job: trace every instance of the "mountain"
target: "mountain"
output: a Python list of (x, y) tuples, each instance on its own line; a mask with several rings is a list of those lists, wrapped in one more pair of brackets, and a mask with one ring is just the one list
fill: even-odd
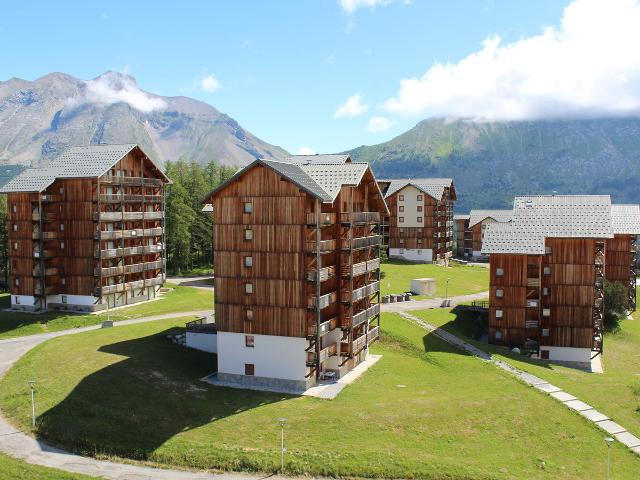
[(640, 203), (640, 118), (583, 119), (492, 122), (478, 122), (463, 120), (430, 119), (420, 122), (413, 128), (387, 142), (371, 146), (362, 146), (349, 152), (355, 161), (369, 161), (378, 178), (435, 177), (453, 177), (459, 198), (454, 210), (467, 213), (471, 208), (491, 208), (510, 207), (514, 196), (520, 194), (610, 194), (615, 202)]
[(134, 78), (125, 74), (110, 71), (92, 80), (84, 81), (62, 73), (52, 73), (31, 82), (16, 78), (0, 83), (0, 165), (17, 164), (38, 166), (45, 163), (69, 146), (103, 143), (139, 143), (146, 152), (160, 163), (182, 157), (204, 163), (214, 160), (225, 165), (244, 165), (258, 157), (282, 159), (287, 154), (284, 150), (260, 140), (244, 129), (234, 120), (206, 103), (186, 97), (165, 97), (148, 93), (138, 87)]

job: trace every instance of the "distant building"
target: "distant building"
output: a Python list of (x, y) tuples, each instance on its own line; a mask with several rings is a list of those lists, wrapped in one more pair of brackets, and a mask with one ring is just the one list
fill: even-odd
[(628, 296), (628, 306), (630, 311), (636, 311), (636, 290), (637, 268), (636, 264), (637, 242), (637, 237), (640, 233), (640, 206), (636, 204), (626, 205), (614, 204), (611, 211), (612, 221), (612, 227), (614, 238), (606, 240), (606, 261), (605, 278), (611, 282), (619, 282), (627, 286)]
[[(511, 221), (513, 213), (512, 209), (506, 210), (487, 210), (475, 209), (471, 211), (467, 221), (463, 222), (459, 219), (456, 224), (456, 228), (465, 228), (464, 233), (462, 236), (465, 240), (462, 247), (462, 256), (476, 260), (482, 256), (482, 244), (487, 226), (492, 223), (507, 223)], [(457, 233), (459, 239), (461, 235)], [(458, 245), (458, 251), (460, 250)]]
[(470, 215), (460, 214), (456, 214), (453, 216), (454, 224), (454, 239), (456, 248), (455, 249), (455, 255), (460, 258), (471, 257), (472, 249), (472, 236), (469, 226)]
[(257, 159), (207, 196), (203, 202), (212, 205), (214, 226), (215, 318), (217, 328), (218, 380), (242, 385), (305, 390), (327, 373), (337, 376), (345, 374), (366, 358), (369, 345), (379, 337), (379, 254), (381, 239), (378, 230), (381, 216), (387, 213), (386, 205), (368, 163), (351, 163), (348, 155), (293, 156), (288, 163)]
[(512, 221), (508, 223), (491, 223), (485, 230), (482, 253), (490, 255), (490, 286), (489, 339), (491, 343), (528, 348), (535, 358), (590, 364), (591, 357), (602, 351), (603, 310), (606, 242), (613, 238), (610, 196), (555, 195), (551, 196), (524, 196), (515, 198)]
[(389, 211), (389, 217), (385, 219), (383, 233), (389, 257), (427, 263), (447, 263), (452, 256), (454, 247), (453, 236), (453, 204), (456, 199), (456, 192), (452, 179), (444, 178), (435, 178), (431, 179), (404, 179), (382, 180), (378, 182), (387, 203)]
[(170, 182), (163, 172), (136, 144), (123, 145), (102, 145), (70, 148), (47, 167), (27, 169), (1, 188), (0, 193), (8, 194), (8, 212), (11, 304), (14, 309), (37, 311), (56, 309), (90, 311), (142, 302), (155, 298), (165, 278), (165, 185)]

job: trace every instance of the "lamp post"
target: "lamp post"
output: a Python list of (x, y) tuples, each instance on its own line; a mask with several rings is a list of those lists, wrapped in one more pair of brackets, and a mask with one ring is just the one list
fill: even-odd
[(607, 458), (606, 479), (606, 480), (610, 480), (610, 466), (611, 450), (611, 446), (614, 441), (615, 440), (611, 437), (607, 437), (604, 439), (607, 445), (607, 449), (608, 453)]
[(448, 298), (448, 287), (450, 280), (450, 278), (447, 278), (446, 281), (445, 298), (446, 301)]
[(35, 381), (29, 379), (28, 383), (30, 387), (31, 393), (32, 415), (32, 428), (35, 429), (36, 425), (35, 404)]
[(283, 417), (278, 419), (281, 429), (281, 471), (284, 471), (284, 455), (285, 451), (284, 440), (284, 429), (286, 420), (287, 419)]

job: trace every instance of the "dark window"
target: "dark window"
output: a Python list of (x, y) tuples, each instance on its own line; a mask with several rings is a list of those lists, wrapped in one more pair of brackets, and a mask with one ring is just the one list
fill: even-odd
[(246, 363), (245, 366), (245, 375), (251, 376), (255, 375), (255, 365), (251, 363)]
[(423, 219), (421, 216), (419, 217), (417, 217), (417, 223), (422, 223)]
[(399, 223), (404, 223), (404, 217), (399, 217)]
[(399, 195), (399, 201), (404, 201), (404, 195)]
[(244, 213), (252, 213), (253, 209), (252, 208), (252, 203), (250, 202), (245, 202), (244, 205)]
[(244, 263), (245, 267), (250, 268), (253, 266), (253, 257), (251, 256), (246, 256), (244, 259)]
[(417, 195), (417, 201), (421, 201), (419, 202), (423, 201), (423, 196), (421, 195)]
[(399, 208), (399, 212), (404, 212), (404, 206), (400, 205)]
[(423, 211), (423, 207), (424, 206), (421, 205), (417, 206), (417, 210), (418, 212), (422, 212)]
[(253, 335), (245, 335), (245, 346), (253, 348), (254, 347), (255, 339)]
[(549, 351), (547, 350), (541, 350), (540, 352), (541, 356), (541, 360), (542, 359), (548, 360), (549, 358)]
[(247, 309), (246, 312), (246, 320), (251, 321), (252, 321), (254, 317), (254, 313), (252, 309)]

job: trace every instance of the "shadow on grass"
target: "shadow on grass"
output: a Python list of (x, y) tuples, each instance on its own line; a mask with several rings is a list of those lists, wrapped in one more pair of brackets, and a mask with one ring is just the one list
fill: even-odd
[(38, 434), (49, 441), (82, 454), (118, 456), (139, 460), (148, 459), (151, 453), (177, 434), (264, 405), (293, 398), (289, 395), (214, 387), (198, 380), (217, 369), (215, 355), (188, 349), (170, 343), (164, 336), (179, 329), (174, 328), (149, 336), (102, 346), (97, 352), (122, 357), (118, 361), (83, 378), (64, 400), (39, 417)]
[(67, 317), (81, 316), (83, 314), (76, 314), (69, 312), (54, 312), (36, 313), (14, 312), (8, 312), (2, 311), (11, 307), (11, 302), (10, 295), (0, 297), (0, 335), (17, 329), (26, 327), (30, 325), (42, 324), (46, 324), (50, 321), (62, 316)]

